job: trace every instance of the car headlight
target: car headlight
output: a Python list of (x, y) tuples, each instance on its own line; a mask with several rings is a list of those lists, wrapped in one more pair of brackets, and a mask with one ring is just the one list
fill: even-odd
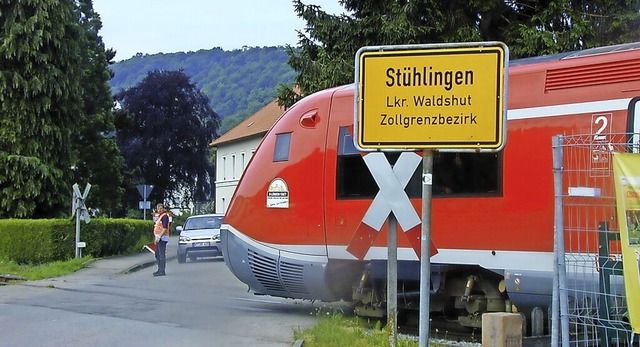
[(186, 236), (180, 236), (179, 238), (179, 242), (186, 242), (190, 241), (190, 237)]

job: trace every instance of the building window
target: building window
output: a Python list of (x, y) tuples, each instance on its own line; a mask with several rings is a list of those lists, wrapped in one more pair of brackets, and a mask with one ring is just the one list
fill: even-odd
[(289, 156), (291, 137), (291, 133), (276, 134), (276, 141), (273, 160), (274, 162), (285, 161), (289, 161)]
[(222, 179), (225, 180), (226, 180), (226, 156), (223, 156), (222, 159)]
[(232, 179), (235, 179), (236, 177), (236, 157), (234, 153), (232, 156)]
[(245, 158), (245, 154), (243, 151), (241, 154), (241, 171), (243, 172), (245, 168), (245, 162), (246, 164)]

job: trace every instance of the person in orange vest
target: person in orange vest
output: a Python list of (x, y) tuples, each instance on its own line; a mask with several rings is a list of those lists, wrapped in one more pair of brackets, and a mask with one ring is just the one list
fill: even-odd
[(158, 216), (154, 224), (154, 242), (156, 245), (156, 252), (155, 252), (157, 264), (157, 271), (153, 273), (153, 277), (161, 276), (165, 276), (166, 262), (166, 246), (169, 240), (169, 233), (170, 217), (162, 203), (156, 205)]

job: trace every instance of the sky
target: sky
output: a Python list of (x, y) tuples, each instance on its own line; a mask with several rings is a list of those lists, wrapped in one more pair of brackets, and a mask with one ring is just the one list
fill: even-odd
[[(289, 44), (297, 45), (297, 30), (303, 30), (306, 23), (295, 14), (292, 1), (288, 0), (93, 0), (94, 9), (100, 16), (103, 26), (99, 33), (103, 38), (106, 48), (112, 48), (117, 51), (115, 61), (125, 60), (139, 53), (147, 54), (185, 52), (219, 47), (225, 50), (232, 50), (248, 46), (276, 46)], [(339, 5), (338, 0), (301, 0), (305, 4), (319, 5), (326, 12), (338, 14), (347, 12)]]

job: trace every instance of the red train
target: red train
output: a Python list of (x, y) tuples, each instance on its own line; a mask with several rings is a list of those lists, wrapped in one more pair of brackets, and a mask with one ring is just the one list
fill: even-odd
[[(479, 327), (482, 312), (504, 311), (511, 301), (523, 313), (535, 307), (546, 308), (550, 305), (553, 273), (554, 190), (551, 140), (555, 134), (600, 134), (629, 132), (634, 121), (627, 116), (631, 100), (640, 94), (640, 43), (633, 43), (511, 61), (508, 73), (508, 106), (506, 146), (500, 153), (464, 153), (436, 152), (434, 156), (431, 236), (437, 252), (432, 259), (430, 311), (455, 319), (464, 326)], [(255, 293), (282, 297), (329, 301), (345, 300), (358, 303), (357, 313), (383, 314), (385, 307), (387, 221), (370, 247), (355, 237), (379, 190), (363, 157), (382, 153), (361, 153), (353, 146), (354, 85), (348, 85), (321, 91), (305, 98), (286, 111), (265, 137), (245, 171), (227, 211), (221, 235), (224, 258), (231, 271)], [(419, 309), (419, 260), (406, 236), (399, 229), (398, 252), (398, 309)], [(417, 213), (421, 213), (421, 166), (412, 164), (419, 153), (384, 153), (395, 174), (406, 177), (406, 192)]]

